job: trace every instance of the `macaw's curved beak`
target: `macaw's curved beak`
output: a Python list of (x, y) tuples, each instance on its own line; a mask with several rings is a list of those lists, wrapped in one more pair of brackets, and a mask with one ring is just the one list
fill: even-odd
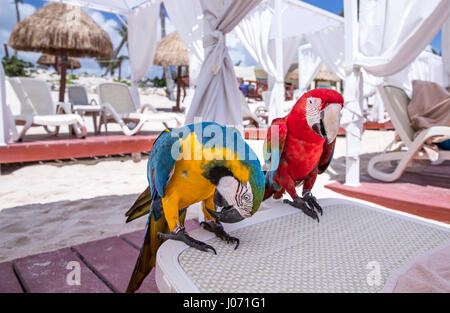
[(219, 212), (214, 211), (206, 207), (207, 211), (211, 214), (211, 216), (215, 218), (217, 222), (231, 223), (235, 223), (240, 221), (244, 219), (244, 217), (240, 214), (238, 210), (232, 206), (227, 206), (229, 207), (225, 207)]
[(334, 141), (338, 133), (340, 124), (341, 112), (341, 104), (337, 103), (333, 103), (328, 105), (319, 113), (321, 114), (320, 123), (313, 124), (312, 128), (317, 134), (326, 140), (329, 144)]

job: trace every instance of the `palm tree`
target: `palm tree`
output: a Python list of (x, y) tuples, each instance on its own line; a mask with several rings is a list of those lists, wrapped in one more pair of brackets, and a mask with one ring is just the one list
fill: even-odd
[[(175, 84), (171, 74), (170, 67), (163, 67), (163, 74), (166, 80), (166, 93), (169, 99), (171, 100), (175, 100), (174, 92), (174, 88)], [(161, 2), (160, 7), (160, 13), (161, 33), (161, 38), (165, 37), (166, 35), (165, 22), (165, 9), (164, 4), (165, 3)]]
[[(20, 16), (19, 3), (21, 3), (24, 1), (22, 0), (14, 0), (16, 12), (17, 23), (19, 23), (21, 20)], [(17, 52), (18, 51), (14, 50), (14, 55), (17, 59)]]
[(106, 67), (106, 71), (105, 71), (104, 75), (107, 75), (108, 72), (111, 72), (111, 75), (114, 75), (114, 68), (117, 66), (118, 62), (115, 67), (114, 66), (116, 62), (109, 62), (108, 64), (104, 63), (107, 61), (116, 60), (120, 51), (124, 45), (127, 41), (128, 37), (128, 31), (126, 26), (122, 24), (121, 25), (121, 26), (114, 29), (121, 35), (122, 39), (120, 43), (114, 51), (114, 53), (112, 59), (102, 59), (103, 62), (99, 63), (100, 67), (102, 68)]

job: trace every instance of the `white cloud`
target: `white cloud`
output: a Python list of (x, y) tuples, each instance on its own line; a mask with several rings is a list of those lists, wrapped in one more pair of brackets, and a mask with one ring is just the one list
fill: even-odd
[(234, 65), (240, 62), (240, 66), (252, 66), (256, 64), (255, 60), (252, 57), (248, 52), (245, 47), (239, 39), (234, 33), (235, 32), (232, 32), (226, 35), (226, 41), (230, 56)]
[[(0, 43), (1, 47), (0, 52), (1, 59), (5, 54), (3, 44), (8, 42), (10, 34), (17, 22), (14, 1), (2, 0), (0, 7)], [(19, 3), (19, 9), (21, 20), (32, 14), (37, 10), (33, 5), (29, 4), (25, 4)], [(36, 62), (39, 54), (30, 52), (19, 52), (19, 57), (24, 59), (28, 61)], [(10, 47), (9, 49), (10, 55), (14, 52)]]

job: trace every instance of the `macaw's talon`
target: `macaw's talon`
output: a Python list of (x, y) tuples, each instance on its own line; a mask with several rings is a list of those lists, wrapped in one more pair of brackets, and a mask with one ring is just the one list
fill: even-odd
[(170, 239), (184, 242), (185, 243), (189, 246), (205, 252), (209, 251), (208, 250), (208, 249), (217, 254), (215, 248), (205, 243), (190, 237), (183, 227), (177, 227), (172, 233), (168, 234), (163, 233), (159, 232), (157, 234), (159, 239)]
[(235, 250), (237, 249), (240, 243), (240, 241), (238, 238), (230, 236), (229, 234), (225, 232), (223, 227), (220, 223), (213, 221), (204, 221), (199, 224), (204, 228), (204, 229), (213, 233), (219, 238), (227, 242), (227, 244), (230, 243), (236, 243)]
[(286, 204), (288, 204), (296, 208), (300, 209), (307, 215), (315, 219), (319, 222), (319, 218), (317, 214), (314, 209), (310, 208), (306, 202), (300, 197), (296, 197), (295, 199), (294, 197), (294, 201), (292, 201), (285, 199), (283, 202)]
[(315, 209), (319, 212), (322, 217), (323, 213), (323, 210), (317, 201), (317, 199), (312, 195), (310, 191), (307, 191), (303, 193), (303, 199), (307, 202), (310, 207)]

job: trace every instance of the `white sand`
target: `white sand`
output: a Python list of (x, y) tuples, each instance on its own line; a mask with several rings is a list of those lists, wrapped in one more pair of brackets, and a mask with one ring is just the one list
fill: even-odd
[[(129, 156), (123, 157), (105, 158), (77, 161), (51, 162), (17, 165), (3, 165), (0, 182), (0, 262), (43, 252), (49, 251), (144, 228), (146, 223), (145, 217), (126, 225), (124, 214), (147, 185), (146, 170), (146, 155), (141, 162), (133, 162)], [(327, 172), (318, 177), (313, 192), (317, 198), (330, 197), (344, 197), (322, 187), (332, 181), (343, 180), (345, 175), (345, 138), (338, 137), (333, 161)], [(394, 136), (393, 131), (365, 131), (362, 143), (361, 172), (366, 172), (368, 159), (376, 152), (381, 152)], [(142, 103), (150, 102), (159, 107), (170, 108), (174, 103), (156, 92), (141, 96)], [(262, 141), (248, 141), (258, 155), (262, 159)], [(163, 129), (163, 124), (146, 126), (146, 129)], [(189, 210), (188, 214), (192, 219), (196, 214), (196, 210)], [(42, 128), (35, 128), (30, 132), (42, 133)], [(88, 117), (88, 127), (92, 129), (91, 121)], [(110, 125), (109, 130), (119, 130)]]

